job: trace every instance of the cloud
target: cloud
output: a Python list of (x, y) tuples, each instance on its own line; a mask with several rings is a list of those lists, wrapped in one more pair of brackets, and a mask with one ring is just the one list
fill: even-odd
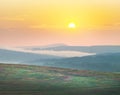
[(79, 57), (91, 55), (95, 55), (95, 53), (88, 53), (84, 52), (72, 51), (61, 51), (47, 50), (40, 50), (36, 51), (30, 50), (26, 50), (19, 48), (9, 48), (11, 47), (7, 48), (4, 47), (5, 49), (17, 51), (26, 52), (30, 53), (41, 54), (50, 55), (64, 57)]
[(31, 52), (40, 54), (44, 54), (57, 56), (66, 57), (80, 57), (84, 56), (93, 55), (93, 53), (87, 53), (83, 52), (71, 51), (61, 51), (47, 50), (42, 50), (38, 51), (31, 51)]
[(24, 21), (24, 18), (22, 17), (0, 17), (0, 20), (3, 21)]
[(52, 25), (42, 24), (40, 25), (31, 25), (30, 27), (34, 29), (61, 29), (65, 27), (61, 25)]
[(41, 25), (31, 25), (30, 27), (34, 29), (38, 29), (45, 28), (48, 26), (44, 24)]

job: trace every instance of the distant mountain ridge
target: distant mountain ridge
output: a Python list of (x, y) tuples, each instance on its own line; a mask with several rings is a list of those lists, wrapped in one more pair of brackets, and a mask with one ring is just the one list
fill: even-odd
[(100, 54), (103, 53), (115, 53), (120, 52), (120, 46), (115, 46), (109, 45), (103, 46), (105, 45), (101, 46), (70, 46), (62, 44), (58, 44), (60, 45), (54, 45), (43, 47), (22, 47), (25, 49), (34, 50), (32, 51), (46, 50), (62, 51), (77, 51), (81, 52), (94, 53)]
[(27, 49), (38, 48), (42, 49), (47, 48), (56, 47), (63, 46), (67, 46), (67, 45), (62, 43), (58, 43), (56, 44), (51, 44), (43, 46), (30, 46), (18, 47), (19, 48)]

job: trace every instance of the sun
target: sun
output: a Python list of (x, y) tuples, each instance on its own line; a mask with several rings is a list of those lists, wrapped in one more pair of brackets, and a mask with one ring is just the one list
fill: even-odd
[(75, 23), (69, 23), (68, 27), (72, 29), (74, 29), (76, 27)]

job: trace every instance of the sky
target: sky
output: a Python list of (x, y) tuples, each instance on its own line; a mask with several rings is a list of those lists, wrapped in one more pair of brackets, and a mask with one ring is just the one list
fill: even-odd
[[(69, 45), (85, 46), (100, 45), (120, 45), (120, 0), (0, 0), (0, 46), (38, 46), (50, 44), (63, 43)], [(69, 28), (68, 25), (73, 22), (76, 26), (74, 29)]]

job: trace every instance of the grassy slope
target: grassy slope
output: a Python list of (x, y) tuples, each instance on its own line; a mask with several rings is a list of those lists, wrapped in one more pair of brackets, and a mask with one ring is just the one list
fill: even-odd
[(88, 71), (82, 70), (64, 69), (60, 68), (44, 67), (36, 66), (20, 65), (0, 64), (0, 95), (2, 94), (3, 95), (81, 95), (79, 94), (86, 95), (120, 95), (120, 90), (119, 92), (120, 86), (120, 73), (110, 73), (102, 72)]

